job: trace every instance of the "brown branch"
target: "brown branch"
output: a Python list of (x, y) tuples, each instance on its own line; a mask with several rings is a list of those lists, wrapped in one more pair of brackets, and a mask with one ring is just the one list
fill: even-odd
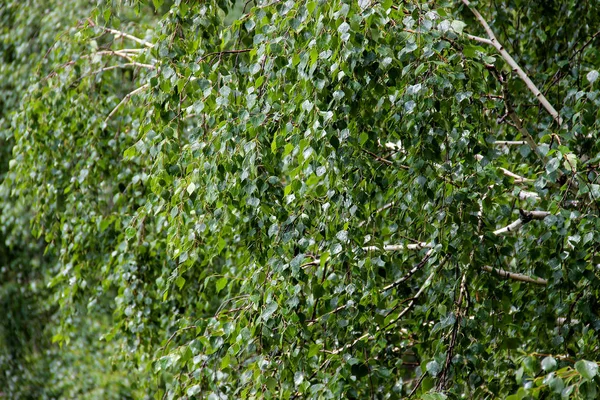
[(528, 143), (525, 141), (495, 141), (494, 144), (497, 145), (503, 146), (516, 145), (523, 145)]
[(254, 49), (251, 48), (247, 48), (249, 49), (230, 50), (226, 50), (217, 52), (210, 53), (203, 56), (199, 59), (198, 59), (197, 63), (201, 63), (202, 62), (206, 59), (213, 56), (229, 54), (237, 54), (249, 52)]
[(393, 162), (384, 158), (381, 157), (370, 151), (365, 149), (360, 149), (364, 152), (368, 154), (378, 161), (379, 161), (386, 164), (387, 165), (393, 165)]
[(420, 269), (424, 266), (431, 256), (433, 249), (430, 249), (425, 255), (425, 257), (417, 264), (406, 274), (398, 280), (386, 286), (379, 291), (382, 293), (388, 290), (392, 289), (396, 287), (407, 280), (411, 277)]

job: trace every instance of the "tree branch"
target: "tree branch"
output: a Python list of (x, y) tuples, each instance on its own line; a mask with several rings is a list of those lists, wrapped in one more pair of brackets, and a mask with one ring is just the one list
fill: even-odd
[(494, 144), (497, 145), (502, 145), (506, 146), (511, 145), (522, 145), (529, 144), (525, 141), (495, 141)]
[(488, 39), (477, 36), (466, 34), (466, 37), (472, 40), (485, 44), (492, 45), (492, 46), (494, 45), (492, 41)]
[(104, 27), (100, 27), (104, 30), (110, 33), (111, 33), (117, 37), (123, 37), (131, 40), (136, 42), (149, 48), (153, 48), (154, 46), (153, 44), (144, 40), (127, 33), (110, 28)]
[(417, 264), (406, 274), (401, 278), (393, 283), (386, 286), (380, 290), (380, 294), (388, 290), (392, 289), (396, 287), (410, 278), (416, 272), (424, 266), (431, 256), (433, 249), (430, 249), (425, 255), (425, 257)]
[(117, 112), (119, 108), (127, 102), (133, 96), (148, 88), (149, 84), (147, 83), (127, 94), (121, 101), (111, 112), (107, 117), (104, 122), (107, 123), (110, 119)]
[(218, 55), (233, 54), (237, 54), (249, 52), (254, 49), (250, 48), (245, 49), (231, 50), (226, 50), (217, 52), (209, 53), (205, 55), (198, 59), (197, 63), (201, 63), (202, 62), (209, 57)]
[[(524, 177), (514, 173), (502, 167), (499, 167), (500, 171), (501, 170), (504, 175), (509, 177), (514, 178), (515, 182), (520, 183), (530, 183), (535, 182), (535, 180), (527, 178)], [(478, 161), (481, 161), (483, 158), (483, 156), (478, 154), (475, 156)]]
[(482, 269), (488, 272), (493, 272), (497, 274), (502, 277), (524, 282), (533, 283), (540, 285), (547, 285), (547, 280), (540, 278), (532, 278), (528, 276), (522, 274), (510, 272), (502, 269), (496, 268), (489, 266), (483, 266)]
[[(383, 245), (383, 251), (393, 251), (414, 250), (418, 250), (426, 248), (430, 248), (434, 246), (430, 243), (422, 242), (418, 243), (403, 245), (399, 244), (395, 245)], [(381, 249), (376, 246), (366, 246), (361, 249), (368, 252), (371, 251), (380, 251)]]
[[(493, 45), (509, 65), (513, 71), (517, 73), (526, 85), (546, 110), (558, 124), (561, 128), (563, 121), (559, 114), (535, 85), (527, 75), (519, 66), (511, 56), (498, 41), (490, 27), (486, 21), (478, 11), (473, 6), (472, 8), (469, 0), (461, 0), (472, 12), (483, 27), (487, 34), (490, 40), (489, 44)], [(488, 43), (481, 40), (484, 38), (479, 38), (469, 35), (468, 37), (483, 43)]]
[(523, 225), (531, 220), (542, 220), (546, 217), (552, 213), (545, 211), (528, 211), (520, 210), (521, 215), (520, 218), (514, 221), (510, 224), (506, 226), (495, 231), (494, 232), (495, 235), (501, 235), (513, 232), (519, 229)]

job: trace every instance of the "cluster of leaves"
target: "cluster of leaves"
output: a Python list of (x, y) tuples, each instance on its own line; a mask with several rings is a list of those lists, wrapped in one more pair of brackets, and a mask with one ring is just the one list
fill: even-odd
[[(34, 268), (19, 262), (6, 268), (14, 274), (34, 271), (35, 288), (19, 290), (50, 313), (39, 322), (61, 348), (44, 343), (44, 351), (34, 352), (39, 366), (58, 353), (72, 377), (80, 364), (97, 371), (100, 383), (121, 379), (122, 396), (234, 398), (402, 398), (418, 394), (430, 400), (456, 396), (534, 398), (544, 396), (596, 398), (597, 361), (600, 357), (598, 198), (597, 82), (595, 39), (599, 19), (572, 1), (550, 7), (546, 2), (408, 3), (330, 0), (251, 2), (160, 2), (122, 7), (72, 8), (77, 17), (57, 11), (52, 17), (79, 21), (59, 36), (55, 20), (36, 20), (43, 28), (15, 18), (17, 28), (30, 26), (41, 49), (23, 53), (6, 46), (2, 72), (25, 98), (10, 97), (11, 119), (2, 119), (2, 140), (10, 141), (12, 154), (4, 167), (2, 213), (6, 252), (15, 250), (10, 237), (24, 245), (22, 258), (45, 251)], [(99, 334), (108, 345), (103, 350), (126, 376), (107, 371), (102, 360), (82, 357), (81, 348), (96, 349)], [(490, 43), (502, 42), (521, 68), (514, 68)], [(554, 116), (537, 102), (546, 98), (561, 112)], [(22, 283), (16, 275), (6, 275), (13, 291)], [(82, 387), (55, 389), (68, 398)], [(3, 337), (27, 328), (6, 325)], [(543, 85), (539, 94), (519, 74)], [(11, 40), (25, 49), (26, 32)], [(498, 36), (486, 39), (485, 19)], [(31, 235), (17, 236), (9, 229), (30, 229)], [(12, 63), (23, 66), (24, 72), (8, 72)], [(4, 338), (0, 350), (15, 348)], [(40, 39), (45, 28), (54, 33)]]

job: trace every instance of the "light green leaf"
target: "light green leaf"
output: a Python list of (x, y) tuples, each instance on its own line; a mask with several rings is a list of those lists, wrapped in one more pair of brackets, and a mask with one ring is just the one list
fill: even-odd
[(265, 321), (267, 321), (276, 310), (277, 310), (278, 306), (277, 302), (271, 301), (273, 302), (268, 303), (264, 309), (261, 315), (261, 318)]
[(192, 182), (187, 186), (186, 190), (189, 195), (191, 195), (194, 191), (196, 189), (196, 185)]
[(463, 32), (464, 27), (466, 27), (466, 24), (463, 22), (458, 20), (454, 20), (451, 22), (451, 26), (454, 31), (460, 34), (464, 33)]
[(225, 277), (221, 277), (223, 278), (218, 279), (215, 285), (215, 287), (218, 294), (227, 284), (229, 280)]
[(553, 357), (549, 356), (547, 356), (542, 360), (541, 365), (543, 370), (547, 372), (551, 372), (555, 370), (557, 366), (557, 362), (556, 361)]
[(591, 380), (597, 375), (598, 371), (598, 364), (594, 362), (585, 360), (581, 360), (575, 363), (575, 368), (581, 375), (585, 380)]

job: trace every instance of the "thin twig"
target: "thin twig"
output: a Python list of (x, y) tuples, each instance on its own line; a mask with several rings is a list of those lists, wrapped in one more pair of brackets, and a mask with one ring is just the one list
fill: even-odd
[(457, 305), (457, 309), (455, 313), (455, 321), (453, 325), (450, 343), (446, 355), (446, 360), (437, 385), (437, 390), (443, 392), (446, 388), (448, 374), (453, 356), (458, 332), (463, 314), (462, 309), (462, 302), (467, 290), (466, 285), (466, 271), (462, 277), (459, 292), (459, 297), (456, 303)]
[(360, 149), (364, 152), (368, 154), (378, 161), (379, 161), (388, 165), (393, 165), (393, 162), (384, 158), (381, 157), (370, 151), (365, 149)]
[(380, 294), (396, 287), (407, 280), (411, 277), (420, 269), (424, 266), (431, 256), (433, 249), (430, 249), (425, 255), (425, 257), (417, 264), (406, 274), (398, 280), (386, 286), (380, 290)]
[[(394, 202), (390, 202), (379, 208), (373, 213), (376, 214), (377, 214), (390, 208), (394, 206), (395, 203)], [(363, 226), (367, 223), (367, 220), (362, 220), (358, 225), (359, 228)]]
[(116, 69), (130, 67), (136, 67), (150, 69), (154, 70), (156, 67), (152, 65), (135, 62), (128, 62), (130, 63), (125, 63), (123, 64), (104, 67), (97, 70), (93, 71), (86, 75), (92, 75), (97, 74), (111, 70)]
[(197, 63), (201, 63), (202, 62), (206, 59), (210, 57), (218, 55), (233, 54), (237, 54), (249, 52), (254, 49), (252, 48), (246, 48), (248, 49), (230, 50), (226, 50), (207, 54), (198, 59)]
[(415, 386), (412, 390), (408, 396), (408, 398), (411, 398), (416, 392), (422, 383), (424, 379), (427, 374), (427, 372), (423, 372), (421, 376), (417, 382)]

